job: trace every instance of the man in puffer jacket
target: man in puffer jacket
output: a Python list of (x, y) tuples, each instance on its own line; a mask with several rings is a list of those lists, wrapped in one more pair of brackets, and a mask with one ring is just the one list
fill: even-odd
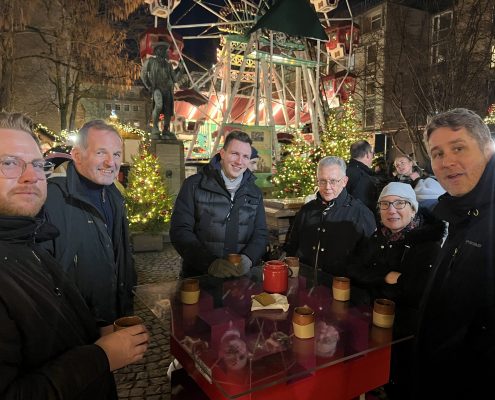
[[(266, 251), (267, 233), (265, 214), (261, 190), (255, 184), (255, 177), (248, 168), (251, 155), (251, 139), (245, 132), (233, 131), (226, 137), (224, 146), (220, 151), (203, 170), (187, 179), (182, 186), (174, 206), (171, 221), (170, 235), (172, 243), (183, 259), (182, 273), (183, 277), (208, 273), (214, 276), (221, 277), (241, 276), (248, 273), (251, 267), (259, 261)], [(230, 253), (241, 253), (241, 261), (237, 266), (225, 260)]]

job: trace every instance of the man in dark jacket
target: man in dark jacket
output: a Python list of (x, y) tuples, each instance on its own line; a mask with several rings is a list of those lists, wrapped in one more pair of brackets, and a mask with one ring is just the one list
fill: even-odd
[(376, 208), (376, 202), (378, 197), (377, 186), (377, 181), (374, 176), (374, 172), (371, 168), (374, 154), (372, 147), (367, 141), (363, 140), (352, 144), (350, 148), (351, 160), (349, 161), (346, 173), (348, 180), (346, 187), (347, 192), (355, 198), (361, 200), (373, 213)]
[(347, 265), (358, 245), (365, 237), (369, 237), (376, 229), (375, 217), (369, 209), (359, 200), (353, 198), (345, 189), (347, 181), (345, 162), (341, 158), (329, 156), (322, 159), (318, 164), (317, 179), (319, 190), (317, 198), (304, 205), (296, 216), (287, 243), (284, 248), (289, 256), (298, 256), (303, 263), (317, 268), (334, 276), (348, 276)]
[[(251, 267), (257, 263), (266, 251), (267, 239), (267, 232), (262, 194), (259, 188), (255, 184), (255, 177), (248, 168), (251, 155), (251, 139), (245, 132), (233, 131), (226, 137), (224, 146), (220, 151), (202, 171), (186, 179), (182, 186), (174, 206), (171, 221), (170, 235), (171, 241), (183, 260), (182, 276), (190, 276), (208, 273), (218, 277), (240, 276), (249, 272)], [(239, 265), (230, 264), (225, 258), (231, 253), (241, 253), (241, 261)]]
[(48, 182), (48, 197), (45, 207), (48, 220), (60, 230), (61, 235), (53, 241), (53, 254), (63, 267), (65, 272), (72, 278), (93, 314), (102, 326), (111, 324), (118, 317), (132, 313), (133, 307), (132, 289), (136, 282), (136, 276), (129, 244), (128, 223), (125, 213), (124, 200), (114, 183), (120, 167), (122, 156), (122, 140), (115, 128), (102, 121), (97, 120), (86, 123), (80, 130), (78, 140), (72, 151), (73, 162), (69, 162), (66, 177), (53, 177)]
[(16, 399), (118, 399), (112, 371), (141, 359), (146, 350), (149, 337), (143, 324), (100, 337), (95, 321), (76, 288), (67, 278), (54, 258), (41, 248), (38, 242), (57, 234), (56, 229), (37, 217), (46, 197), (46, 177), (54, 168), (43, 160), (37, 139), (32, 132), (32, 121), (21, 114), (0, 113), (0, 398), (5, 400)]
[(479, 116), (470, 110), (459, 108), (433, 116), (426, 128), (425, 136), (432, 162), (432, 167), (436, 177), (447, 193), (439, 197), (439, 203), (434, 210), (435, 214), (449, 223), (447, 239), (443, 246), (429, 282), (423, 301), (417, 340), (417, 360), (416, 369), (418, 381), (415, 386), (419, 390), (415, 399), (479, 399), (489, 397), (493, 390), (493, 380), (495, 368), (495, 205), (495, 170), (494, 145), (489, 129)]

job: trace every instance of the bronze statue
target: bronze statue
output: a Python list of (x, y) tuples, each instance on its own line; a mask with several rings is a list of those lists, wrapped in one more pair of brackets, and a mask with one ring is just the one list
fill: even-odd
[[(174, 114), (174, 100), (173, 95), (174, 89), (174, 85), (177, 81), (180, 74), (180, 69), (174, 70), (168, 58), (168, 53), (169, 43), (165, 42), (158, 42), (153, 45), (154, 49), (154, 57), (150, 57), (145, 61), (141, 71), (141, 79), (146, 88), (152, 93), (153, 104), (152, 119), (153, 124), (152, 131), (152, 138), (171, 139), (176, 140), (175, 134), (170, 131), (170, 126), (171, 118)], [(164, 116), (163, 129), (161, 132), (159, 125), (159, 117), (162, 112)]]

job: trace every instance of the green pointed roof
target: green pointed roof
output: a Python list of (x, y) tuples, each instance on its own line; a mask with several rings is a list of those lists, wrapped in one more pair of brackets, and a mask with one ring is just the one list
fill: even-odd
[(323, 40), (328, 40), (328, 37), (323, 28), (315, 11), (308, 0), (278, 0), (258, 21), (248, 33), (254, 32), (260, 28), (264, 28), (284, 33), (291, 35)]

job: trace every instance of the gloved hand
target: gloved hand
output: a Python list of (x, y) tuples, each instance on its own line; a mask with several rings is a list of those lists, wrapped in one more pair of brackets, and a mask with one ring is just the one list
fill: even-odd
[(240, 266), (242, 270), (239, 276), (247, 274), (250, 270), (252, 266), (252, 262), (250, 258), (246, 255), (245, 254), (241, 254), (241, 259)]
[[(233, 264), (226, 260), (218, 258), (211, 263), (208, 269), (208, 273), (213, 276), (221, 278), (225, 278), (233, 276), (240, 276), (239, 272), (241, 269), (241, 263), (237, 267)], [(242, 263), (242, 258), (241, 261)]]

